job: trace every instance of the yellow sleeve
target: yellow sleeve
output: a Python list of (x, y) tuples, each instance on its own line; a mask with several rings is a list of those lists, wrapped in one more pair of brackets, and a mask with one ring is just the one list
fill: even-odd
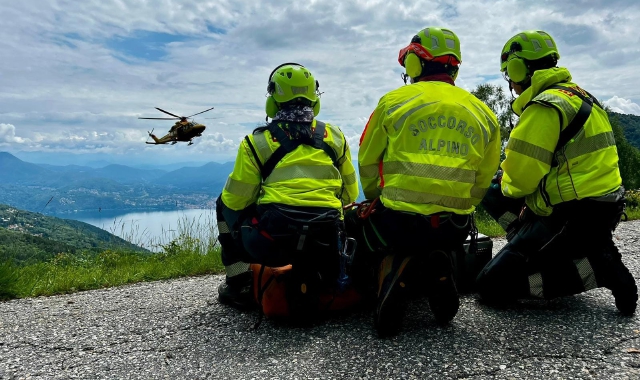
[(345, 152), (343, 157), (339, 161), (339, 166), (338, 168), (341, 174), (344, 190), (342, 194), (342, 199), (343, 205), (356, 201), (359, 191), (355, 168), (353, 164), (349, 145), (343, 134), (342, 136), (345, 146)]
[(518, 124), (512, 131), (505, 151), (506, 157), (501, 166), (503, 170), (502, 191), (505, 196), (513, 198), (519, 198), (524, 197), (535, 192), (540, 182), (550, 171), (554, 151), (558, 141), (561, 128), (559, 116), (556, 109), (538, 104), (531, 104), (522, 114)]
[(239, 211), (256, 202), (259, 196), (262, 180), (258, 165), (254, 162), (254, 158), (246, 140), (244, 138), (238, 150), (237, 156), (232, 173), (229, 176), (222, 192), (222, 200), (226, 206), (235, 211)]
[(361, 138), (358, 156), (359, 172), (364, 194), (367, 199), (373, 199), (379, 197), (381, 193), (380, 182), (380, 173), (379, 166), (383, 159), (384, 153), (387, 147), (387, 135), (383, 125), (385, 104), (383, 97), (369, 119)]
[(484, 156), (476, 174), (476, 182), (475, 186), (479, 193), (472, 193), (472, 198), (474, 198), (474, 205), (479, 204), (490, 185), (491, 181), (499, 166), (500, 162), (501, 145), (500, 128), (496, 116), (490, 109), (486, 108), (485, 113), (487, 120), (490, 125), (486, 126), (490, 134), (489, 141), (484, 150)]

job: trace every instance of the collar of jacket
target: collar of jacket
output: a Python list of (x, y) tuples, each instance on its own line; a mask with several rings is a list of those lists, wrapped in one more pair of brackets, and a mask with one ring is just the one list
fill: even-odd
[(455, 85), (454, 81), (450, 75), (443, 73), (439, 73), (441, 74), (436, 74), (425, 76), (419, 79), (418, 82), (435, 81), (439, 81), (447, 83), (451, 85), (456, 86)]
[(562, 67), (557, 67), (553, 68), (540, 70), (535, 71), (531, 79), (531, 85), (520, 95), (516, 98), (512, 105), (512, 109), (517, 115), (521, 115), (525, 106), (548, 87), (554, 84), (564, 82), (570, 82), (572, 78), (571, 75), (567, 69)]

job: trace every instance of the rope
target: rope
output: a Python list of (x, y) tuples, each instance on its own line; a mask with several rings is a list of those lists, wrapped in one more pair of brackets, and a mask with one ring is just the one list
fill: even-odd
[(349, 210), (356, 207), (356, 215), (361, 219), (367, 219), (371, 214), (375, 212), (375, 207), (380, 198), (376, 198), (372, 200), (366, 200), (360, 203), (354, 202), (344, 206), (342, 210)]

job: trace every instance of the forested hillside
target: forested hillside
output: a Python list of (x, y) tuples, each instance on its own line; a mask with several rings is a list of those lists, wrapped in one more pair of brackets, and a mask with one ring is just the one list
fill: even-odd
[(617, 119), (623, 129), (624, 134), (628, 142), (636, 148), (640, 149), (640, 116), (628, 114), (623, 114), (612, 112), (610, 112), (610, 117), (613, 119)]
[(59, 253), (76, 253), (80, 251), (89, 251), (98, 253), (106, 249), (122, 248), (134, 251), (147, 251), (99, 228), (82, 222), (46, 216), (41, 214), (18, 209), (10, 206), (0, 204), (0, 262), (8, 258), (12, 258), (18, 261), (32, 260), (43, 261)]

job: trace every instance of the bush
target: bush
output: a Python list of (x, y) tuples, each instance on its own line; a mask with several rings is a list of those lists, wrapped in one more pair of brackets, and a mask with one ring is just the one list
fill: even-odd
[(626, 191), (625, 195), (626, 197), (627, 203), (627, 208), (631, 209), (635, 209), (640, 208), (640, 189), (636, 190), (632, 190)]

